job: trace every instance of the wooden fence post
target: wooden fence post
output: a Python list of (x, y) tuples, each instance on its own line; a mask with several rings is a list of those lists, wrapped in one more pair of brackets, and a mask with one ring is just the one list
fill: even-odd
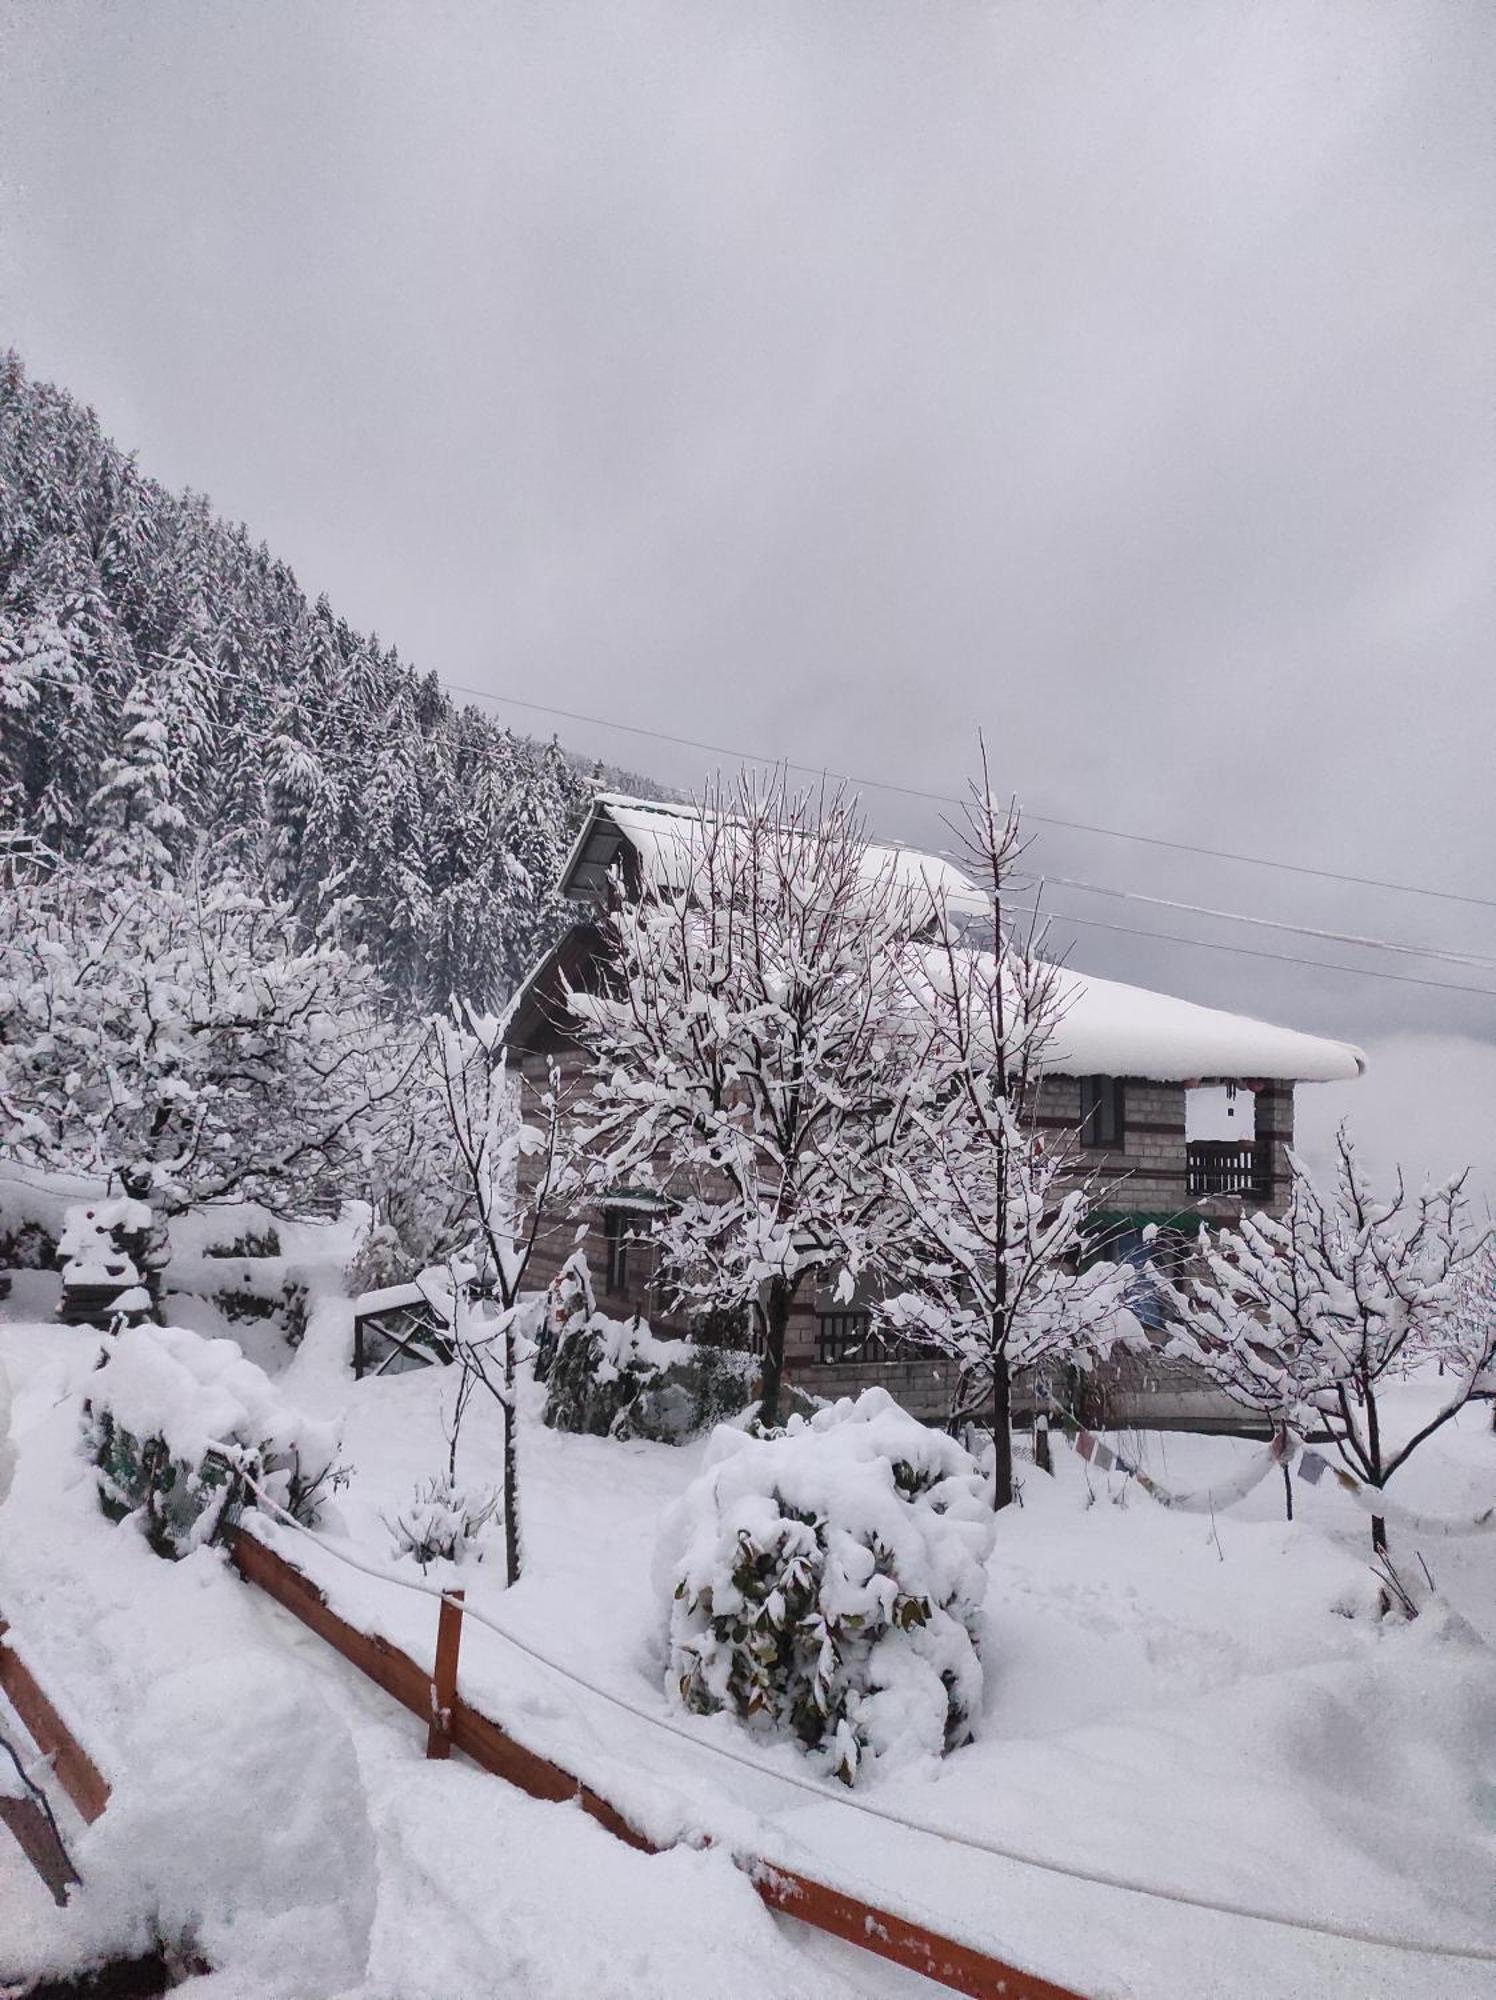
[(458, 1663), (462, 1625), (464, 1592), (459, 1588), (443, 1596), (440, 1603), (433, 1678), (431, 1685), (432, 1720), (429, 1727), (426, 1753), (427, 1759), (445, 1759), (450, 1755), (452, 1713), (456, 1698)]

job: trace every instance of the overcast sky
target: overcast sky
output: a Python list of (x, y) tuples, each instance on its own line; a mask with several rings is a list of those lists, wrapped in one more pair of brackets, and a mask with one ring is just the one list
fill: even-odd
[[(305, 585), (451, 682), (943, 794), (959, 787), (984, 727), (1000, 783), (1051, 816), (1496, 899), (1496, 10), (1490, 0), (904, 4), (444, 4), (0, 3), (1, 327), (35, 371), (80, 392), (157, 477), (201, 489), (293, 563)], [(1496, 910), (1248, 868), (1041, 826), (1031, 859), (1047, 872), (1188, 902), (1496, 957)], [(1074, 962), (1349, 1037), (1496, 1035), (1496, 1001), (1063, 926)], [(1086, 917), (1496, 990), (1496, 970), (1359, 952), (1052, 888), (1050, 905)], [(682, 786), (700, 780), (701, 754), (515, 709), (497, 711)], [(867, 808), (884, 833), (936, 840), (939, 808), (870, 788)]]

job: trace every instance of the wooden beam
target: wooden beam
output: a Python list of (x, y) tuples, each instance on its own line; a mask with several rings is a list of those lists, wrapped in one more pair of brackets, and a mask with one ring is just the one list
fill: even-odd
[(6, 1825), (59, 1907), (67, 1906), (69, 1886), (80, 1881), (53, 1822), (37, 1798), (27, 1796), (0, 1795), (0, 1821)]
[[(1083, 1996), (799, 1874), (757, 1861), (739, 1858), (764, 1904), (919, 1973), (973, 2000), (1083, 2000)], [(322, 1592), (302, 1573), (241, 1527), (230, 1541), (231, 1558), (241, 1574), (302, 1620), (414, 1714), (429, 1721), (433, 1681), (415, 1662), (383, 1640), (358, 1631), (330, 1609)], [(615, 1837), (645, 1854), (662, 1851), (607, 1800), (566, 1770), (514, 1740), (500, 1725), (455, 1694), (455, 1652), (449, 1733), (451, 1744), (486, 1770), (542, 1801), (576, 1803)]]
[(430, 1713), (430, 1675), (413, 1660), (381, 1637), (365, 1634), (334, 1613), (317, 1585), (252, 1535), (240, 1529), (230, 1541), (231, 1560), (246, 1580), (257, 1585), (326, 1641), (401, 1704), (425, 1723)]
[(433, 1679), (430, 1688), (432, 1711), (425, 1754), (429, 1761), (449, 1758), (451, 1747), (451, 1721), (457, 1695), (457, 1676), (462, 1627), (464, 1591), (454, 1590), (440, 1601)]
[(870, 1951), (973, 2000), (1082, 2000), (1082, 1996), (943, 1936), (898, 1915), (867, 1904), (792, 1871), (756, 1863), (750, 1867), (756, 1890), (766, 1905)]
[(91, 1824), (103, 1813), (110, 1796), (110, 1786), (46, 1696), (8, 1638), (8, 1627), (0, 1619), (0, 1692), (4, 1693), (40, 1750), (51, 1759), (56, 1776), (81, 1816)]

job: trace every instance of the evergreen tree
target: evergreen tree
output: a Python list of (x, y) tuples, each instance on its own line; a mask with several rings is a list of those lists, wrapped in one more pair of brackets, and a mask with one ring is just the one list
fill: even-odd
[(365, 943), (400, 999), (422, 1009), (458, 993), (485, 1008), (502, 1000), (569, 921), (553, 885), (593, 790), (560, 747), (517, 738), (478, 710), (455, 708), (433, 673), (419, 676), (374, 637), (355, 634), (324, 598), (310, 604), (287, 566), (215, 514), (202, 494), (167, 492), (103, 435), (93, 414), (53, 387), (29, 381), (14, 354), (0, 356), (0, 815), (69, 856), (88, 852), (156, 881), (201, 851), (217, 867), (247, 871), (291, 905), (308, 940), (346, 904), (347, 934)]

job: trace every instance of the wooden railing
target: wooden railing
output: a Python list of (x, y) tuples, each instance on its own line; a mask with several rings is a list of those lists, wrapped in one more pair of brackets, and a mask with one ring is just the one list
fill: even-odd
[(1270, 1141), (1190, 1141), (1187, 1145), (1187, 1190), (1190, 1197), (1245, 1196), (1257, 1199), (1268, 1199), (1272, 1185), (1272, 1150)]
[[(457, 1683), (462, 1606), (443, 1603), (432, 1671), (380, 1637), (362, 1632), (335, 1613), (313, 1581), (241, 1526), (230, 1541), (231, 1559), (241, 1575), (275, 1600), (428, 1726), (428, 1755), (442, 1755), (452, 1747), (537, 1799), (572, 1802), (618, 1839), (649, 1854), (659, 1847), (600, 1793), (520, 1742), (460, 1695)], [(1082, 2000), (1076, 1993), (903, 1917), (789, 1869), (740, 1854), (735, 1857), (763, 1903), (975, 2000)]]

